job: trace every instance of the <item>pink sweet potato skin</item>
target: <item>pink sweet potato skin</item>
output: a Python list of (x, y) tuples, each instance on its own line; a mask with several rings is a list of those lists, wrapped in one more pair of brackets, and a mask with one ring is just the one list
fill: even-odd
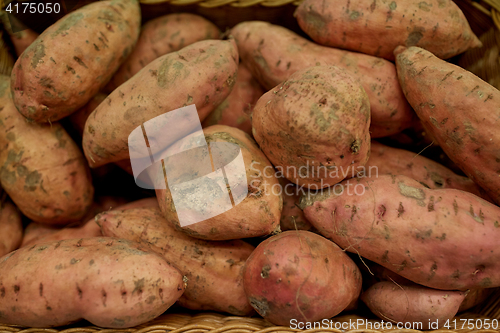
[(480, 79), (471, 73), (459, 67), (439, 59), (426, 50), (416, 47), (405, 48), (400, 46), (395, 51), (399, 79), (405, 95), (421, 120), (425, 128), (437, 141), (443, 150), (464, 172), (471, 179), (485, 190), (492, 200), (500, 204), (500, 135), (498, 129), (500, 122), (500, 91)]
[(198, 41), (209, 39), (218, 39), (220, 35), (220, 31), (214, 24), (200, 16), (188, 13), (177, 13), (162, 16), (151, 20), (144, 24), (137, 42), (136, 46), (126, 60), (125, 60), (104, 89), (108, 93), (110, 93), (137, 73), (148, 64), (160, 56), (179, 50), (186, 46)]
[(104, 86), (132, 50), (139, 36), (141, 16), (138, 0), (113, 0), (95, 2), (81, 8), (65, 16), (44, 31), (24, 52), (16, 62), (11, 75), (11, 82), (15, 105), (21, 114), (30, 120), (41, 123), (57, 121), (82, 107)]
[(265, 92), (258, 82), (254, 79), (251, 73), (244, 64), (240, 63), (238, 67), (238, 73), (235, 84), (231, 93), (216, 109), (209, 114), (202, 124), (203, 128), (217, 124), (230, 126), (238, 128), (252, 136), (252, 126), (250, 116), (257, 101)]
[(290, 320), (295, 319), (299, 322), (311, 322), (333, 317), (342, 311), (349, 305), (358, 298), (361, 288), (361, 274), (357, 266), (338, 246), (319, 235), (306, 231), (287, 231), (267, 239), (258, 245), (245, 264), (244, 273), (244, 284), (245, 292), (251, 304), (260, 315), (273, 324), (286, 326), (290, 325)]
[(315, 189), (331, 186), (341, 181), (349, 175), (353, 174), (352, 170), (364, 165), (368, 159), (370, 148), (370, 103), (363, 87), (352, 77), (351, 73), (335, 66), (315, 66), (295, 72), (285, 81), (262, 96), (257, 103), (252, 114), (252, 129), (255, 140), (274, 166), (283, 173), (286, 178), (297, 185)]
[(405, 176), (380, 175), (377, 179), (365, 178), (343, 182), (336, 189), (303, 197), (301, 203), (306, 217), (320, 233), (348, 251), (354, 252), (387, 268), (416, 283), (432, 288), (447, 290), (462, 290), (500, 286), (500, 277), (497, 272), (500, 254), (497, 240), (500, 233), (500, 208), (472, 194), (454, 189), (428, 189), (416, 181)]
[(418, 0), (406, 0), (402, 1), (382, 0), (367, 1), (359, 0), (305, 0), (297, 8), (295, 15), (301, 28), (315, 41), (322, 45), (341, 48), (384, 58), (393, 61), (394, 57), (393, 51), (398, 45), (411, 46), (418, 46), (428, 50), (440, 58), (447, 59), (463, 52), (472, 47), (478, 47), (482, 45), (478, 38), (473, 33), (464, 15), (458, 6), (451, 0), (430, 0), (425, 2)]
[[(131, 79), (126, 82), (108, 96), (92, 113), (87, 120), (83, 137), (83, 148), (88, 161), (91, 167), (96, 167), (109, 163), (129, 158), (128, 145), (129, 134), (136, 128), (148, 120), (165, 113), (188, 105), (195, 104), (201, 121), (229, 95), (234, 84), (237, 73), (238, 53), (234, 40), (221, 41), (217, 40), (199, 41), (184, 48), (177, 52), (173, 52), (158, 58), (145, 67)], [(169, 142), (165, 142), (165, 147), (169, 146)], [(179, 138), (172, 138), (172, 143)]]
[(243, 288), (243, 277), (242, 270), (246, 260), (255, 248), (251, 245), (240, 240), (213, 242), (196, 239), (188, 236), (184, 233), (176, 230), (167, 223), (157, 208), (139, 208), (104, 212), (96, 217), (96, 223), (100, 225), (103, 235), (126, 239), (146, 245), (159, 254), (176, 267), (189, 279), (185, 292), (178, 301), (179, 305), (193, 310), (216, 311), (242, 316), (253, 314), (253, 309), (247, 301)]
[(451, 170), (440, 164), (428, 158), (406, 150), (389, 147), (372, 140), (370, 157), (365, 166), (367, 176), (376, 177), (380, 174), (404, 175), (409, 177), (432, 189), (448, 188), (452, 188), (469, 192), (489, 201), (492, 201), (486, 194), (484, 190), (478, 186), (470, 179), (456, 174)]
[(460, 305), (465, 297), (465, 292), (455, 291), (447, 291), (432, 289), (414, 284), (410, 285), (397, 285), (393, 282), (387, 281), (382, 281), (373, 285), (361, 294), (361, 299), (370, 309), (375, 315), (384, 320), (388, 320), (395, 323), (420, 323), (423, 325), (418, 329), (431, 330), (430, 323), (438, 321), (440, 327), (446, 324), (447, 320), (452, 320), (457, 313)]
[(72, 126), (81, 137), (84, 131), (86, 121), (91, 113), (106, 99), (107, 95), (103, 93), (99, 92), (93, 97), (81, 108), (77, 111), (71, 114), (68, 119)]
[(302, 210), (298, 206), (299, 201), (302, 193), (305, 194), (305, 191), (301, 192), (300, 188), (284, 178), (279, 178), (279, 179), (283, 201), (283, 207), (280, 222), (280, 227), (282, 231), (293, 230), (298, 230), (313, 231), (314, 228), (306, 219)]
[(150, 208), (158, 208), (158, 203), (156, 198), (151, 198), (143, 199), (128, 203), (124, 203), (122, 198), (108, 197), (101, 197), (94, 204), (87, 215), (82, 219), (82, 223), (78, 223), (62, 228), (57, 228), (49, 226), (41, 225), (37, 223), (30, 223), (26, 229), (21, 247), (42, 243), (68, 239), (97, 237), (102, 236), (101, 228), (95, 223), (95, 216), (107, 210), (116, 209)]
[(12, 101), (9, 86), (9, 78), (5, 76), (0, 76), (0, 181), (3, 188), (22, 213), (32, 220), (41, 223), (56, 225), (64, 225), (78, 221), (85, 216), (92, 203), (94, 191), (88, 167), (80, 150), (61, 125), (57, 123), (41, 125), (27, 122), (25, 118), (17, 111)]
[(20, 212), (14, 204), (7, 200), (2, 200), (0, 203), (0, 257), (5, 255), (15, 250), (20, 246), (23, 236), (23, 229)]
[(160, 315), (173, 304), (182, 294), (185, 288), (181, 273), (165, 261), (161, 256), (138, 244), (125, 240), (106, 237), (87, 239), (75, 239), (41, 244), (20, 249), (0, 259), (0, 323), (11, 325), (22, 325), (30, 327), (48, 327), (65, 325), (83, 318), (102, 328), (121, 328), (132, 327), (149, 321)]
[[(156, 190), (157, 199), (163, 215), (171, 225), (193, 237), (208, 240), (228, 240), (264, 236), (279, 231), (279, 224), (282, 207), (282, 197), (280, 191), (273, 191), (279, 184), (271, 163), (250, 136), (237, 128), (221, 125), (215, 125), (203, 129), (207, 144), (220, 143), (229, 143), (237, 145), (241, 152), (245, 166), (246, 174), (237, 179), (240, 186), (247, 186), (247, 195), (236, 206), (220, 214), (193, 224), (181, 226), (177, 213), (182, 209), (190, 214), (204, 214), (208, 209), (198, 203), (204, 201), (205, 195), (193, 193), (191, 201), (179, 206), (175, 205), (169, 188)], [(192, 169), (191, 163), (182, 163), (176, 160), (176, 167), (171, 169), (166, 181), (162, 172), (160, 176), (162, 182), (168, 183), (168, 179), (180, 179), (186, 174), (195, 174), (196, 170)], [(168, 148), (168, 154), (173, 156), (192, 147), (191, 139), (198, 137), (189, 136)], [(218, 190), (212, 190), (210, 200), (215, 203), (217, 209), (224, 205), (228, 193)], [(192, 154), (184, 161), (201, 161), (204, 153), (199, 150), (191, 149)], [(221, 187), (208, 181), (207, 186), (214, 188)], [(177, 191), (187, 190), (186, 188), (181, 188)], [(188, 184), (187, 191), (192, 191)]]
[(359, 79), (369, 98), (371, 106), (371, 138), (382, 137), (397, 133), (411, 125), (416, 116), (407, 102), (399, 85), (395, 65), (384, 59), (358, 53), (320, 46), (306, 39), (283, 27), (265, 22), (241, 22), (230, 31), (237, 41), (241, 59), (264, 88), (269, 90), (290, 77), (294, 72), (311, 66), (332, 65), (343, 68), (351, 72), (355, 78)]

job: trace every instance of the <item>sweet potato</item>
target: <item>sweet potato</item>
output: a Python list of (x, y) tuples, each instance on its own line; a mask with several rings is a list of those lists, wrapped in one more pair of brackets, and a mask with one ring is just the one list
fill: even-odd
[(500, 123), (500, 91), (464, 69), (439, 59), (426, 50), (416, 47), (405, 48), (400, 46), (395, 50), (399, 81), (406, 97), (415, 110), (425, 127), (437, 141), (443, 150), (464, 172), (467, 176), (484, 189), (491, 198), (498, 204), (500, 203), (500, 135), (497, 128)]
[(212, 242), (196, 239), (174, 229), (165, 220), (158, 209), (150, 208), (108, 211), (96, 216), (96, 223), (100, 225), (103, 235), (126, 239), (147, 245), (177, 268), (187, 277), (189, 282), (184, 293), (178, 301), (180, 305), (193, 310), (203, 310), (220, 311), (242, 316), (251, 314), (254, 310), (247, 301), (243, 288), (243, 278), (242, 271), (244, 263), (254, 249), (252, 245), (240, 240), (220, 242)]
[(180, 50), (182, 48), (195, 42), (207, 39), (218, 39), (220, 35), (220, 31), (214, 24), (200, 16), (188, 13), (176, 13), (162, 16), (151, 20), (144, 24), (141, 30), (136, 46), (128, 57), (122, 64), (104, 89), (108, 93), (110, 93), (132, 77), (153, 60), (165, 54)]
[(485, 193), (485, 191), (478, 186), (470, 179), (456, 174), (451, 170), (440, 164), (428, 158), (406, 150), (388, 147), (372, 140), (370, 157), (364, 168), (368, 176), (375, 177), (382, 174), (405, 175), (419, 182), (428, 188), (434, 189), (445, 188), (453, 188), (469, 192), (481, 197), (486, 200), (491, 200)]
[(316, 189), (331, 186), (356, 173), (352, 171), (365, 164), (368, 159), (370, 150), (370, 103), (363, 87), (347, 71), (335, 66), (317, 66), (295, 72), (285, 81), (262, 96), (255, 106), (252, 117), (253, 135), (262, 150), (277, 169), (282, 172), (287, 179), (298, 185)]
[(71, 125), (81, 137), (84, 131), (86, 121), (91, 113), (106, 99), (107, 95), (99, 92), (95, 96), (90, 99), (88, 103), (78, 110), (72, 114), (67, 118)]
[(320, 193), (307, 195), (300, 200), (306, 217), (321, 234), (329, 238), (347, 251), (354, 252), (387, 268), (414, 282), (431, 288), (447, 290), (462, 290), (500, 286), (500, 277), (498, 273), (498, 265), (500, 257), (497, 242), (500, 231), (500, 208), (470, 193), (452, 189), (429, 189), (416, 181), (405, 176), (382, 175), (377, 178), (363, 178), (344, 182)]
[(65, 16), (45, 30), (24, 52), (12, 69), (11, 80), (14, 102), (20, 113), (30, 120), (41, 123), (57, 121), (84, 106), (108, 81), (132, 50), (139, 36), (141, 16), (138, 0), (113, 0), (111, 1), (99, 1), (85, 6)]
[[(460, 305), (465, 297), (465, 292), (458, 291), (438, 290), (417, 285), (418, 284), (406, 285), (402, 285), (387, 281), (382, 281), (373, 285), (361, 295), (361, 300), (369, 307), (371, 311), (381, 319), (390, 321), (396, 323), (418, 323), (418, 329), (428, 330), (432, 328), (440, 328), (448, 322), (452, 320), (457, 313)], [(431, 323), (438, 322), (438, 327), (431, 327)]]
[(48, 327), (65, 325), (83, 319), (87, 320), (97, 326), (111, 328), (124, 328), (138, 325), (153, 319), (161, 314), (173, 304), (182, 294), (185, 287), (181, 273), (165, 261), (162, 257), (143, 246), (126, 240), (102, 237), (87, 239), (76, 239), (42, 244), (20, 249), (0, 259), (0, 323), (36, 327)]
[(360, 0), (305, 0), (297, 8), (295, 15), (301, 28), (315, 41), (323, 45), (351, 50), (384, 58), (393, 61), (394, 57), (393, 51), (398, 45), (413, 46), (418, 46), (428, 50), (440, 58), (447, 59), (474, 47), (480, 47), (482, 44), (472, 31), (464, 15), (458, 6), (451, 0), (430, 0), (426, 1), (414, 0), (395, 1), (383, 0), (366, 1)]
[(21, 22), (13, 15), (9, 15), (5, 12), (2, 11), (0, 14), (0, 20), (9, 36), (18, 57), (23, 53), (26, 48), (34, 42), (39, 35), (38, 33), (29, 28)]
[(124, 204), (121, 200), (111, 197), (100, 198), (99, 202), (95, 203), (85, 218), (81, 222), (70, 225), (64, 228), (57, 228), (50, 226), (46, 226), (35, 223), (30, 223), (27, 228), (21, 247), (28, 246), (35, 244), (50, 242), (68, 239), (98, 237), (103, 235), (100, 228), (95, 222), (96, 215), (112, 209), (123, 209), (146, 208), (150, 207), (154, 208), (158, 208), (158, 204), (156, 198), (143, 199)]
[[(145, 67), (141, 71), (110, 94), (92, 113), (87, 120), (83, 137), (83, 148), (88, 161), (91, 167), (96, 167), (109, 163), (129, 158), (128, 145), (129, 134), (137, 127), (149, 120), (170, 111), (188, 105), (195, 104), (201, 121), (228, 96), (234, 84), (237, 72), (238, 58), (238, 52), (234, 40), (222, 41), (210, 40), (195, 43), (180, 50), (158, 58)], [(171, 135), (170, 142), (161, 142), (166, 147), (185, 135), (177, 136), (169, 129)]]
[(238, 128), (251, 135), (252, 133), (252, 128), (250, 116), (255, 105), (258, 100), (264, 93), (264, 91), (258, 82), (253, 77), (250, 71), (241, 63), (238, 65), (238, 73), (235, 84), (231, 93), (216, 109), (209, 114), (202, 124), (203, 128), (217, 124), (230, 126)]
[[(195, 175), (200, 173), (199, 165), (193, 165), (193, 161), (206, 162), (210, 167), (210, 160), (204, 149), (191, 149), (193, 142), (200, 138), (195, 134), (187, 137), (168, 148), (167, 153), (172, 155), (172, 160), (165, 158), (165, 164), (173, 160), (168, 176), (164, 178), (163, 171), (159, 175), (159, 181), (168, 185), (166, 189), (157, 189), (156, 193), (162, 214), (171, 225), (193, 237), (210, 240), (227, 240), (262, 236), (279, 231), (279, 224), (282, 207), (281, 192), (273, 190), (279, 187), (279, 183), (273, 171), (272, 165), (250, 136), (237, 128), (220, 125), (215, 125), (203, 129), (206, 142), (210, 145), (225, 143), (236, 145), (241, 151), (246, 174), (240, 174), (239, 170), (224, 167), (235, 172), (231, 173), (232, 185), (230, 189), (235, 204), (232, 209), (226, 210), (228, 197), (227, 184), (222, 184), (215, 178), (205, 177), (202, 185), (198, 186), (187, 181), (171, 185), (172, 181), (185, 179), (186, 175)], [(180, 203), (174, 204), (170, 187), (174, 188), (177, 193), (182, 193), (186, 199)], [(179, 218), (180, 213), (186, 218), (204, 219), (199, 222), (191, 224), (184, 223), (182, 228)], [(187, 150), (186, 155), (179, 159), (179, 153)], [(210, 190), (210, 195), (206, 195), (206, 190)], [(212, 215), (223, 210), (217, 215)], [(208, 173), (215, 171), (211, 169)]]
[(495, 291), (495, 288), (486, 288), (482, 289), (476, 289), (468, 290), (465, 297), (458, 310), (458, 312), (462, 312), (468, 310), (473, 307), (482, 303)]
[(301, 196), (301, 189), (294, 184), (284, 178), (278, 178), (281, 186), (281, 192), (283, 200), (283, 208), (281, 213), (280, 224), (280, 228), (282, 231), (293, 230), (300, 230), (311, 231), (315, 229), (312, 226), (307, 220), (304, 215), (302, 210), (298, 206), (299, 201)]
[(2, 186), (24, 215), (36, 222), (57, 225), (66, 224), (80, 220), (87, 212), (93, 200), (93, 187), (91, 181), (90, 173), (80, 150), (61, 125), (57, 123), (43, 125), (28, 123), (24, 117), (18, 113), (12, 101), (9, 86), (9, 78), (1, 75), (0, 80), (0, 181)]
[(265, 89), (269, 90), (287, 79), (295, 72), (308, 67), (322, 65), (334, 65), (345, 69), (352, 73), (355, 78), (359, 79), (369, 98), (371, 106), (371, 137), (382, 137), (397, 133), (411, 125), (416, 117), (404, 96), (398, 82), (395, 66), (387, 60), (367, 55), (317, 45), (287, 29), (283, 27), (265, 22), (244, 22), (235, 26), (231, 31), (237, 42), (242, 61), (248, 68)]
[(21, 219), (21, 215), (19, 211), (15, 205), (5, 198), (4, 197), (0, 203), (0, 257), (5, 255), (17, 249), (20, 245), (22, 241), (23, 235), (23, 228)]
[(273, 324), (288, 326), (295, 320), (299, 322), (310, 322), (333, 317), (342, 311), (352, 302), (358, 298), (361, 288), (361, 273), (353, 261), (335, 244), (319, 235), (306, 231), (287, 231), (271, 237), (260, 243), (248, 259), (244, 268), (244, 289), (250, 303), (260, 315)]

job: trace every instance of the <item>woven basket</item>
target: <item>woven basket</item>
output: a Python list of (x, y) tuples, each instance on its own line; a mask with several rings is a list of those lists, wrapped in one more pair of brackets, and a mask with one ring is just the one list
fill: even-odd
[[(212, 313), (187, 311), (180, 313), (170, 309), (166, 314), (149, 323), (128, 329), (102, 329), (85, 322), (80, 322), (70, 326), (51, 329), (25, 328), (25, 327), (0, 325), (0, 333), (95, 333), (161, 333), (282, 333), (301, 332), (314, 333), (325, 332), (348, 333), (379, 333), (389, 331), (384, 329), (373, 329), (380, 321), (367, 312), (362, 310), (354, 314), (344, 315), (331, 319), (339, 323), (349, 323), (361, 320), (373, 326), (357, 326), (355, 330), (349, 329), (318, 329), (302, 330), (276, 326), (259, 317), (238, 317)], [(292, 14), (301, 0), (141, 0), (144, 21), (172, 12), (191, 12), (204, 16), (223, 29), (234, 26), (238, 22), (250, 20), (262, 20), (282, 25), (299, 33), (301, 32)], [(500, 87), (499, 47), (500, 43), (500, 0), (486, 0), (479, 2), (471, 0), (455, 0), (467, 17), (474, 32), (479, 36), (484, 45), (481, 49), (471, 50), (451, 61), (471, 71), (496, 87)], [(482, 304), (457, 317), (457, 323), (464, 319), (480, 320), (485, 319), (500, 319), (500, 288)], [(5, 32), (0, 25), (0, 74), (10, 74), (14, 61), (13, 52)], [(468, 332), (500, 332), (500, 329), (469, 329), (458, 326), (453, 329), (444, 329), (433, 331), (437, 333)], [(411, 333), (419, 333), (419, 330), (393, 328), (392, 332)]]

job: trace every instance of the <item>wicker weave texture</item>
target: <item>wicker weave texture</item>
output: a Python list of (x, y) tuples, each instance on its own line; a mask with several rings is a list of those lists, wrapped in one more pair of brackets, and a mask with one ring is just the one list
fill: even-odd
[[(341, 323), (364, 322), (353, 330), (347, 330), (335, 328), (322, 328), (303, 330), (280, 326), (275, 326), (260, 318), (236, 317), (212, 313), (199, 313), (194, 315), (186, 314), (167, 314), (147, 324), (128, 329), (104, 329), (93, 326), (52, 329), (25, 328), (13, 326), (0, 326), (0, 333), (115, 333), (292, 333), (296, 332), (307, 333), (318, 333), (322, 332), (337, 333), (382, 333), (386, 332), (403, 333), (420, 333), (421, 331), (413, 329), (387, 329), (383, 330), (373, 329), (381, 321), (369, 319), (355, 315), (346, 315), (334, 318), (334, 323), (340, 323), (334, 326), (340, 327)], [(434, 333), (474, 333), (499, 333), (500, 329), (476, 329), (460, 328), (464, 325), (459, 324), (456, 329), (445, 329), (433, 330)], [(468, 319), (481, 321), (487, 317), (471, 313), (467, 313), (455, 318), (458, 323)]]

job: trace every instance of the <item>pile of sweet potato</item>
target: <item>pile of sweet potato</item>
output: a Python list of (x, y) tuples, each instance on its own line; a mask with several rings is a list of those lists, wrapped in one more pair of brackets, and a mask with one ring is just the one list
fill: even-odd
[[(244, 316), (260, 315), (275, 325), (319, 322), (345, 311), (356, 311), (396, 323), (421, 322), (426, 330), (430, 321), (444, 322), (484, 301), (500, 284), (500, 134), (500, 91), (446, 59), (481, 45), (460, 9), (450, 0), (409, 1), (357, 0), (304, 0), (294, 12), (299, 25), (311, 40), (281, 26), (261, 21), (242, 22), (233, 27), (218, 27), (201, 16), (187, 13), (169, 14), (143, 23), (138, 0), (102, 0), (73, 11), (43, 31), (11, 35), (18, 57), (10, 77), (0, 75), (0, 324), (50, 328), (85, 320), (103, 328), (126, 328), (144, 324), (166, 312), (182, 308)], [(421, 131), (449, 162), (446, 166), (411, 142), (398, 141), (404, 130)], [(133, 132), (144, 133), (144, 159), (155, 167), (138, 176)], [(197, 121), (174, 115), (196, 105)], [(219, 149), (232, 146), (234, 155)]]

